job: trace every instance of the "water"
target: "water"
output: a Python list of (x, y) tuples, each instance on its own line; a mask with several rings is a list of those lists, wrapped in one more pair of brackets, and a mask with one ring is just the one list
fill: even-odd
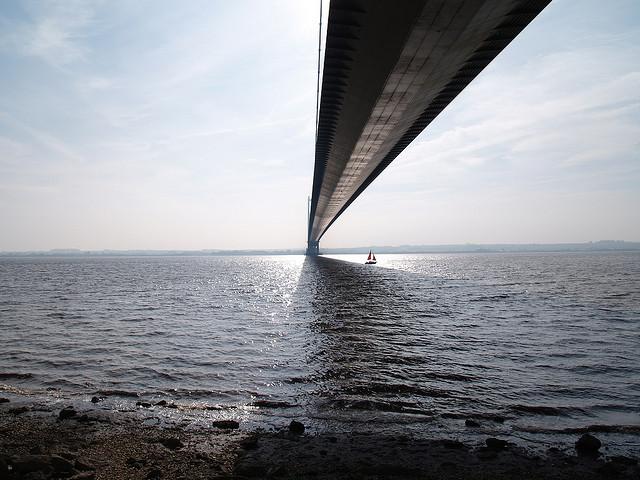
[[(428, 436), (451, 436), (463, 439), (485, 438), (487, 434), (504, 435), (527, 445), (566, 444), (587, 427), (598, 432), (612, 451), (640, 453), (640, 253), (529, 254), (380, 255), (378, 266), (365, 266), (360, 255), (313, 259), (297, 256), (251, 257), (188, 257), (0, 258), (0, 393), (34, 395), (45, 400), (86, 402), (95, 394), (106, 396), (102, 408), (131, 409), (140, 400), (175, 402), (181, 409), (154, 408), (155, 420), (178, 417), (190, 425), (205, 425), (211, 418), (238, 418), (245, 427), (279, 428), (293, 418), (303, 419), (312, 432), (360, 430)], [(466, 428), (464, 419), (475, 419), (481, 427)]]

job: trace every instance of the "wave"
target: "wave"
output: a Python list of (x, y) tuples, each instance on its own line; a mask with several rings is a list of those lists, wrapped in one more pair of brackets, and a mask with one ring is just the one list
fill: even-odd
[(572, 413), (586, 413), (583, 409), (576, 407), (554, 407), (550, 406), (528, 405), (513, 405), (509, 409), (521, 413), (528, 413), (547, 416), (568, 416)]
[(597, 424), (583, 427), (561, 428), (536, 427), (534, 426), (520, 426), (514, 425), (512, 429), (519, 431), (530, 433), (561, 434), (576, 434), (593, 432), (594, 433), (615, 433), (640, 434), (640, 425), (611, 425)]
[(508, 294), (496, 294), (494, 295), (484, 295), (468, 300), (471, 302), (477, 302), (494, 301), (498, 301), (506, 299), (511, 297), (514, 295)]
[(117, 389), (102, 389), (95, 392), (97, 395), (114, 396), (134, 398), (139, 398), (140, 396), (138, 392), (129, 391), (125, 390)]
[(350, 386), (346, 387), (341, 390), (345, 393), (355, 395), (368, 395), (373, 393), (378, 394), (390, 394), (417, 395), (425, 397), (442, 398), (447, 398), (453, 396), (451, 393), (440, 389), (420, 387), (411, 385), (399, 384), (371, 383), (373, 384)]
[(340, 409), (353, 410), (378, 411), (387, 412), (402, 413), (423, 415), (430, 416), (434, 415), (432, 411), (421, 408), (416, 403), (393, 401), (389, 402), (372, 400), (356, 400), (338, 399), (331, 402), (333, 406)]
[(33, 374), (31, 373), (25, 373), (7, 372), (3, 372), (5, 373), (0, 373), (0, 380), (15, 379), (28, 379), (33, 378)]
[(258, 400), (249, 404), (249, 406), (264, 408), (291, 408), (296, 407), (296, 405), (288, 403), (289, 402), (279, 401), (262, 400)]

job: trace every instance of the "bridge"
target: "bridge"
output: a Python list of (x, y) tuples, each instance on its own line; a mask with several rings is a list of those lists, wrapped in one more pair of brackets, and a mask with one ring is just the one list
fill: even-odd
[(317, 128), (313, 185), (309, 214), (307, 255), (319, 254), (319, 241), (330, 226), (375, 179), (517, 35), (549, 4), (548, 0), (330, 0)]

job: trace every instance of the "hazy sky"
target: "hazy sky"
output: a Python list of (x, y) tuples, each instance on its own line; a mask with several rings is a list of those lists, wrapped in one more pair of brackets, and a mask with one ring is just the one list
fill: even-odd
[[(305, 246), (307, 200), (313, 172), (318, 3), (314, 1), (62, 1), (38, 2), (0, 1), (0, 250), (67, 248), (104, 249), (288, 248)], [(416, 139), (330, 229), (321, 242), (325, 246), (525, 242), (568, 242), (607, 239), (640, 240), (640, 1), (616, 1), (556, 0)]]

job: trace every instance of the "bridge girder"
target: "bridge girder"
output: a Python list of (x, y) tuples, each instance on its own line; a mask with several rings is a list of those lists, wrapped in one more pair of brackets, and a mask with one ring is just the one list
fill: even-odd
[(371, 183), (436, 117), (546, 6), (551, 0), (405, 0), (399, 1), (331, 0), (329, 12), (315, 154), (315, 165), (308, 234), (308, 241), (317, 243), (331, 225)]

